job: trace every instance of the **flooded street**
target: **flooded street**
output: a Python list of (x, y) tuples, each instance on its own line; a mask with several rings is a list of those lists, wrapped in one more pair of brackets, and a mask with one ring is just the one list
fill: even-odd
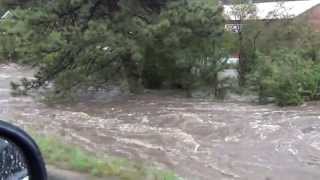
[(99, 154), (109, 154), (149, 163), (172, 170), (185, 179), (191, 180), (320, 180), (320, 103), (312, 103), (299, 107), (280, 108), (271, 105), (265, 106), (258, 106), (253, 104), (236, 102), (211, 102), (203, 100), (187, 99), (170, 96), (163, 97), (154, 95), (147, 95), (124, 98), (110, 103), (92, 102), (82, 103), (72, 106), (49, 107), (28, 97), (11, 97), (9, 82), (24, 77), (32, 77), (32, 72), (14, 65), (0, 65), (0, 119), (8, 119), (22, 127), (62, 137), (65, 141), (78, 144), (90, 151)]

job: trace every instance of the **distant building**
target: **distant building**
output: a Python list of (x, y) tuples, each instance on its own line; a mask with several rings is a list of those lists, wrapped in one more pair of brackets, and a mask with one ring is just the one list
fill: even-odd
[[(315, 31), (320, 31), (320, 0), (304, 0), (302, 1), (290, 1), (268, 2), (264, 2), (254, 3), (256, 10), (254, 15), (250, 16), (246, 19), (242, 19), (242, 21), (266, 21), (268, 22), (286, 20), (292, 20), (297, 18), (301, 18), (305, 20)], [(232, 8), (238, 5), (226, 4), (222, 6), (224, 6), (224, 15), (227, 21), (225, 26), (226, 30), (237, 33), (241, 29), (242, 25), (238, 16), (237, 18), (232, 12)], [(239, 53), (235, 53), (229, 57), (228, 63), (231, 64), (238, 63), (239, 59)]]
[[(305, 0), (301, 1), (289, 1), (269, 2), (253, 3), (256, 8), (256, 12), (255, 16), (250, 16), (252, 17), (246, 20), (252, 20), (273, 21), (287, 19), (304, 18), (315, 30), (320, 31), (320, 0)], [(241, 28), (238, 17), (234, 16), (232, 13), (232, 8), (234, 5), (227, 4), (229, 5), (224, 5), (224, 14), (227, 19), (226, 29), (230, 31), (236, 31)]]

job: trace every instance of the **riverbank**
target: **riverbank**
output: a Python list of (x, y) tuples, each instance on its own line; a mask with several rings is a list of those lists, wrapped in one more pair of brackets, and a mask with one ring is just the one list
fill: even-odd
[(129, 161), (123, 158), (113, 157), (108, 157), (87, 152), (76, 146), (64, 144), (62, 139), (53, 138), (46, 135), (33, 135), (33, 137), (37, 143), (47, 164), (53, 165), (48, 167), (49, 180), (52, 178), (55, 179), (64, 179), (69, 180), (78, 179), (77, 177), (81, 177), (80, 179), (101, 180), (101, 179), (110, 180), (140, 180), (144, 179), (153, 180), (178, 180), (179, 178), (172, 172), (167, 171), (145, 166), (144, 165)]
[(47, 168), (48, 176), (48, 180), (120, 180), (117, 178), (109, 178), (103, 177), (105, 178), (100, 178), (94, 177), (91, 175), (86, 174), (72, 171), (64, 170), (57, 168), (53, 166), (49, 166), (48, 164)]

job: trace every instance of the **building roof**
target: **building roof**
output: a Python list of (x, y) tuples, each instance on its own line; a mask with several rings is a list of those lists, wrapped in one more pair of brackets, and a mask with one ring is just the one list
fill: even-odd
[(11, 11), (6, 11), (1, 17), (0, 19), (5, 19), (11, 17), (12, 15)]
[[(314, 7), (320, 4), (320, 0), (305, 0), (301, 1), (289, 1), (273, 2), (253, 3), (255, 5), (256, 9), (256, 13), (254, 17), (257, 19), (274, 19), (293, 18), (298, 16), (304, 13)], [(232, 14), (232, 7), (234, 7), (234, 5), (224, 5), (224, 12), (227, 17), (231, 20), (238, 20), (237, 17)], [(240, 5), (235, 5), (238, 6), (242, 6)]]

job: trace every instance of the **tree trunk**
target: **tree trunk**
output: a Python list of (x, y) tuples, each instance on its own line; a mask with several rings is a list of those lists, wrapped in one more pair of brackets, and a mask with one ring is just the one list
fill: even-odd
[(218, 85), (219, 85), (218, 77), (218, 73), (215, 73), (213, 77), (212, 78), (211, 85), (212, 83), (211, 96), (212, 94), (215, 98), (219, 96), (219, 89)]
[(238, 32), (239, 38), (239, 65), (238, 69), (239, 77), (239, 86), (241, 87), (245, 86), (246, 82), (246, 77), (245, 79), (246, 73), (246, 61), (243, 55), (244, 55), (243, 47), (242, 42), (243, 44), (243, 37), (241, 31), (241, 29), (239, 33)]
[(123, 67), (127, 82), (129, 87), (128, 87), (130, 92), (136, 94), (142, 93), (143, 89), (141, 78), (141, 73), (139, 69), (138, 64), (131, 58), (131, 54), (128, 54), (122, 58)]

